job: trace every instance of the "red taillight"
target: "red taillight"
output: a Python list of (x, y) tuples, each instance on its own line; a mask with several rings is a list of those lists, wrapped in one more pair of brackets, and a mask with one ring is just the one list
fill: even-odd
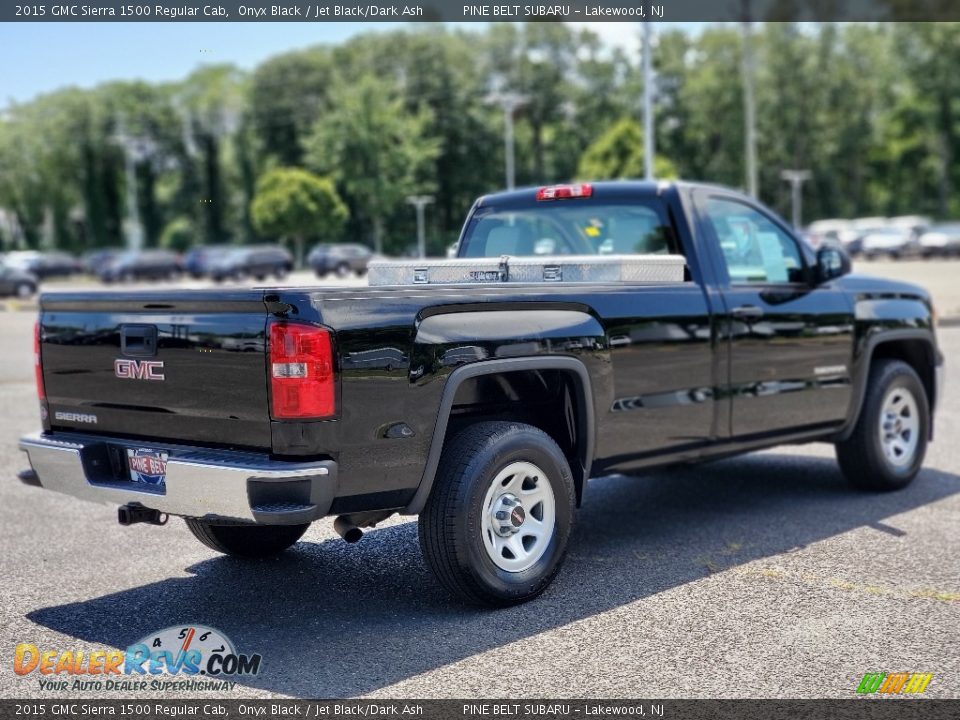
[(41, 360), (41, 325), (38, 321), (35, 325), (34, 338), (34, 353), (35, 375), (36, 387), (38, 396), (41, 401), (46, 400), (45, 389), (43, 378)]
[(584, 182), (580, 184), (570, 184), (540, 187), (537, 191), (536, 200), (541, 201), (561, 199), (582, 198), (592, 197), (593, 186)]
[(271, 324), (269, 334), (269, 353), (273, 419), (309, 419), (326, 418), (335, 415), (336, 406), (333, 353), (330, 331), (320, 327), (298, 323), (277, 321)]

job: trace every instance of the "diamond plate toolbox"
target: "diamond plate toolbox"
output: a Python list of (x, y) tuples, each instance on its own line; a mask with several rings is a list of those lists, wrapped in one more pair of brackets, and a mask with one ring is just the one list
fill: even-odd
[(571, 283), (611, 283), (622, 282), (675, 283), (684, 281), (685, 259), (681, 255), (649, 255), (562, 256), (540, 257), (460, 258), (445, 260), (438, 259), (416, 260), (372, 260), (368, 267), (369, 286), (406, 285), (528, 283), (560, 282)]

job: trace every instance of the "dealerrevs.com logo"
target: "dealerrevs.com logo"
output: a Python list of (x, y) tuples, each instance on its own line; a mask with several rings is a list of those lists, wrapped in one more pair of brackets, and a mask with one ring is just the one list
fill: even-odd
[(860, 695), (872, 694), (889, 695), (918, 695), (923, 693), (933, 678), (933, 673), (910, 673), (906, 672), (892, 673), (877, 672), (879, 673), (865, 673), (856, 691)]
[(122, 651), (111, 649), (88, 651), (75, 650), (43, 649), (34, 644), (22, 643), (15, 646), (14, 671), (19, 676), (36, 676), (40, 689), (53, 691), (114, 690), (126, 691), (149, 690), (232, 690), (236, 684), (235, 677), (257, 675), (261, 672), (262, 655), (238, 653), (231, 640), (218, 630), (200, 625), (172, 626), (147, 636)]

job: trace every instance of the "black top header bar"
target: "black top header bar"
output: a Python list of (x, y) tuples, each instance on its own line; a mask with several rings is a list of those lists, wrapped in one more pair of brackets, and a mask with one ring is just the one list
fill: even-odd
[(371, 0), (279, 0), (272, 2), (222, 0), (211, 2), (138, 2), (134, 0), (88, 0), (76, 3), (39, 0), (33, 3), (0, 3), (0, 21), (85, 22), (95, 21), (118, 22), (274, 22), (407, 21), (411, 22), (456, 21), (496, 22), (500, 21), (703, 22), (875, 21), (960, 21), (960, 3), (955, 0), (577, 0), (562, 2), (505, 0), (496, 3), (464, 0)]

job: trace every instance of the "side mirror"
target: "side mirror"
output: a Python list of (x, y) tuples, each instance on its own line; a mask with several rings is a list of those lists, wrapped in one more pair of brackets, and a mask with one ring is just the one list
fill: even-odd
[(848, 254), (838, 246), (831, 244), (820, 246), (816, 254), (817, 263), (816, 268), (816, 277), (818, 284), (850, 273), (852, 268), (851, 260)]

